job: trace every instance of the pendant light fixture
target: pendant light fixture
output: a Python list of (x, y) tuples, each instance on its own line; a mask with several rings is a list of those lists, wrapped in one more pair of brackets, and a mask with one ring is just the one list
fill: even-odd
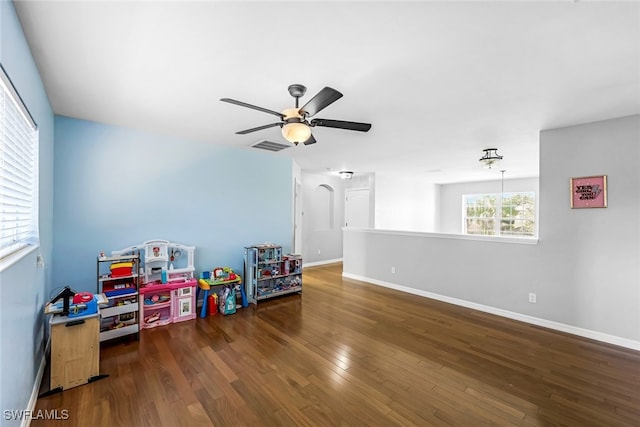
[(495, 167), (503, 157), (497, 153), (497, 148), (488, 148), (483, 150), (484, 154), (479, 160), (483, 165), (486, 169), (487, 168), (491, 169), (494, 165)]

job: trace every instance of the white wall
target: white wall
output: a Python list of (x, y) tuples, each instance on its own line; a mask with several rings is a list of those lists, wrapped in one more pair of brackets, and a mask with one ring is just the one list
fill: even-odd
[[(500, 193), (502, 187), (499, 170), (496, 174), (497, 179), (478, 182), (474, 182), (450, 184), (433, 184), (423, 177), (399, 173), (375, 173), (375, 229), (392, 230), (449, 233), (460, 234), (462, 221), (462, 194), (491, 193)], [(504, 191), (533, 191), (538, 195), (538, 178), (508, 179), (508, 173), (504, 181)]]
[[(640, 350), (640, 193), (637, 188), (640, 183), (640, 115), (622, 118), (541, 132), (539, 199), (539, 242), (534, 239), (480, 238), (447, 234), (409, 233), (375, 230), (344, 230), (344, 275), (456, 303)], [(602, 209), (571, 209), (569, 202), (569, 178), (607, 173), (609, 207)], [(537, 304), (528, 303), (528, 292), (537, 293)], [(391, 266), (396, 266), (396, 274), (391, 273)]]
[[(302, 171), (301, 179), (302, 233), (302, 256), (305, 264), (338, 259), (342, 258), (342, 227), (344, 216), (344, 181), (337, 176), (319, 173), (311, 173)], [(329, 212), (323, 207), (329, 194), (327, 188), (332, 190), (331, 196), (333, 200), (333, 205), (331, 214), (332, 220), (331, 226), (327, 226)]]
[[(375, 187), (375, 178), (372, 173), (360, 172), (354, 174), (352, 180), (342, 180), (336, 173), (301, 171), (301, 189), (300, 200), (302, 209), (301, 218), (301, 251), (305, 264), (329, 262), (341, 260), (343, 251), (342, 230), (345, 220), (345, 189), (362, 189), (366, 188), (370, 190), (370, 216), (374, 219), (374, 209), (376, 197), (374, 193)], [(331, 227), (326, 227), (327, 213), (323, 207), (326, 194), (319, 186), (324, 186), (332, 189), (333, 204), (332, 221)]]
[[(640, 341), (640, 190), (640, 115), (558, 129), (543, 131), (540, 136), (540, 262), (541, 270), (537, 289), (539, 300), (543, 301), (541, 316), (599, 331)], [(570, 177), (608, 175), (608, 207), (603, 209), (570, 209), (569, 194)]]
[(302, 254), (302, 197), (301, 193), (302, 187), (302, 173), (298, 164), (294, 161), (292, 161), (292, 195), (294, 199), (292, 203), (293, 210), (292, 217), (294, 219), (293, 242), (291, 248), (292, 248), (291, 252), (297, 254)]
[(439, 221), (439, 185), (428, 182), (425, 178), (399, 173), (379, 173), (375, 173), (375, 228), (380, 229), (431, 232), (437, 231), (437, 225)]
[[(440, 185), (440, 219), (439, 226), (435, 231), (446, 233), (454, 233), (458, 234), (462, 232), (462, 195), (467, 194), (496, 193), (500, 193), (502, 188), (502, 184), (499, 171), (488, 171), (488, 175), (496, 176), (497, 180)], [(537, 197), (539, 194), (539, 178), (508, 179), (508, 171), (505, 172), (504, 189), (505, 192), (515, 192), (534, 191)]]

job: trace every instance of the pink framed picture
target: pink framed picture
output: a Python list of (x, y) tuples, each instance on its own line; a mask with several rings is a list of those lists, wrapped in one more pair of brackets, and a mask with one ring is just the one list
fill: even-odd
[(595, 176), (575, 178), (571, 178), (570, 182), (571, 190), (571, 208), (603, 208), (607, 207), (607, 175), (598, 175), (600, 176)]

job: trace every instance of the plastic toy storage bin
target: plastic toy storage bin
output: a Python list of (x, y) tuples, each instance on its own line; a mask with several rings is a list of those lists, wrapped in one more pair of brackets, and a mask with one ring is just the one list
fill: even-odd
[(169, 324), (173, 321), (172, 310), (172, 292), (175, 287), (169, 284), (152, 285), (141, 286), (140, 291), (141, 296), (140, 301), (140, 329), (147, 329)]
[(119, 263), (114, 263), (110, 265), (111, 278), (131, 276), (132, 272), (133, 262), (117, 262)]

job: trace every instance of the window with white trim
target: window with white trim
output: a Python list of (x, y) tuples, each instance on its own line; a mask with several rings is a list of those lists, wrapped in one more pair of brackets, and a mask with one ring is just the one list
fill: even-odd
[(39, 244), (38, 227), (38, 133), (37, 126), (4, 70), (0, 65), (0, 259), (5, 257), (28, 245)]
[(501, 194), (477, 194), (463, 195), (463, 216), (462, 233), (474, 235), (528, 237), (536, 237), (536, 207), (535, 192), (510, 192)]

